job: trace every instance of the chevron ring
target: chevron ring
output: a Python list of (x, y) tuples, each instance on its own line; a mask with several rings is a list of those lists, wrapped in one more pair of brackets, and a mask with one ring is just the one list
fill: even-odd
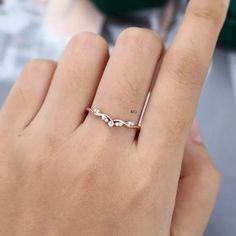
[(130, 121), (125, 121), (118, 119), (113, 119), (108, 115), (101, 112), (101, 110), (95, 107), (93, 108), (89, 108), (89, 107), (85, 110), (93, 114), (94, 116), (99, 117), (110, 127), (122, 127), (122, 126), (133, 129), (139, 129), (142, 128), (138, 125), (135, 125), (134, 122)]

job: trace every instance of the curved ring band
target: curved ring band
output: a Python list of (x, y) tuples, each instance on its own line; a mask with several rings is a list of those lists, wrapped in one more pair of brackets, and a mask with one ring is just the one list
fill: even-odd
[(97, 107), (91, 108), (87, 107), (85, 110), (93, 114), (94, 116), (101, 117), (101, 118), (109, 127), (113, 127), (113, 126), (117, 127), (121, 127), (124, 126), (131, 129), (140, 129), (141, 127), (141, 126), (133, 124), (135, 123), (131, 121), (123, 121), (119, 119), (112, 119), (109, 115), (105, 114), (102, 113), (100, 109), (96, 108)]

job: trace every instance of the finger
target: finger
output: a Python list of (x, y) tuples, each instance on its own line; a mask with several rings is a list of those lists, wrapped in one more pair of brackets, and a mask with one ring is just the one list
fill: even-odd
[[(153, 32), (145, 29), (131, 28), (124, 31), (119, 37), (111, 57), (106, 68), (93, 103), (93, 106), (100, 108), (102, 112), (106, 113), (114, 119), (120, 119), (126, 121), (131, 121), (137, 124), (150, 86), (157, 63), (162, 51), (162, 42), (159, 36)], [(116, 138), (121, 138), (123, 142), (133, 142), (133, 138), (135, 135), (135, 130), (128, 130), (123, 127), (117, 128), (118, 127), (109, 128), (105, 125), (101, 123), (102, 121), (92, 116), (88, 116), (87, 120), (87, 124), (95, 126), (97, 131), (104, 132), (107, 130), (112, 130), (112, 134)]]
[(171, 231), (173, 235), (190, 236), (198, 236), (203, 235), (214, 205), (219, 187), (219, 174), (213, 164), (205, 147), (200, 141), (196, 124), (195, 124), (188, 142), (184, 156), (181, 177), (179, 183), (175, 208), (173, 216)]
[(106, 42), (100, 36), (90, 33), (81, 33), (72, 38), (72, 39), (67, 46), (59, 63), (56, 71), (45, 102), (36, 121), (44, 123), (53, 130), (60, 130), (61, 133), (66, 133), (74, 131), (83, 120), (85, 116), (85, 111), (86, 106), (90, 105), (93, 99), (99, 82), (108, 59), (108, 50)]
[(175, 160), (172, 164), (180, 163), (183, 155), (183, 151), (186, 140), (195, 112), (200, 93), (216, 43), (218, 35), (224, 21), (228, 6), (228, 0), (204, 1), (206, 0), (191, 0), (188, 7), (182, 24), (170, 48), (164, 57), (160, 72), (158, 76), (158, 81), (155, 85), (144, 119), (143, 127), (140, 134), (139, 143), (143, 143), (148, 150), (151, 147), (157, 147), (152, 149), (155, 153), (161, 144), (163, 146), (168, 145), (169, 155), (166, 153), (170, 158), (176, 156)]
[(44, 60), (32, 60), (25, 66), (19, 78), (13, 87), (2, 109), (1, 114), (1, 120), (3, 120), (2, 124), (7, 128), (13, 128), (19, 131), (23, 130), (33, 119), (36, 115), (42, 105), (45, 98), (53, 76), (55, 70), (57, 66), (56, 62)]

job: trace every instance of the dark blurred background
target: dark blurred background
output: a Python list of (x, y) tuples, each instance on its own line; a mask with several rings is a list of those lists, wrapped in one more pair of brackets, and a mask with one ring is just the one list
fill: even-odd
[[(72, 36), (78, 32), (87, 31), (101, 34), (108, 40), (111, 52), (118, 34), (125, 28), (131, 26), (137, 26), (150, 28), (160, 33), (164, 40), (166, 47), (170, 44), (182, 19), (187, 2), (187, 0), (97, 0), (85, 0), (0, 0), (0, 106), (4, 101), (7, 94), (25, 63), (32, 58), (46, 58), (58, 60), (65, 45)], [(218, 44), (201, 98), (198, 110), (197, 116), (203, 131), (203, 135), (207, 146), (215, 162), (222, 173), (222, 186), (216, 206), (205, 236), (236, 236), (236, 109), (236, 0), (231, 0), (230, 8), (225, 25), (220, 36)]]

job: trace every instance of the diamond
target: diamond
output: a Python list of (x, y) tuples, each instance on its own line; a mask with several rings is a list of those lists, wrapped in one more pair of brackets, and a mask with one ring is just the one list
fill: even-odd
[(113, 127), (114, 126), (114, 122), (113, 121), (109, 121), (108, 124), (109, 127)]
[(120, 122), (116, 122), (115, 125), (115, 126), (119, 127), (117, 126), (120, 126)]
[(102, 115), (102, 120), (106, 121), (105, 120), (108, 118), (104, 115)]
[(93, 108), (93, 112), (96, 114), (100, 113), (100, 110), (97, 108)]
[(110, 119), (106, 118), (104, 120), (106, 123), (110, 121), (108, 120)]

